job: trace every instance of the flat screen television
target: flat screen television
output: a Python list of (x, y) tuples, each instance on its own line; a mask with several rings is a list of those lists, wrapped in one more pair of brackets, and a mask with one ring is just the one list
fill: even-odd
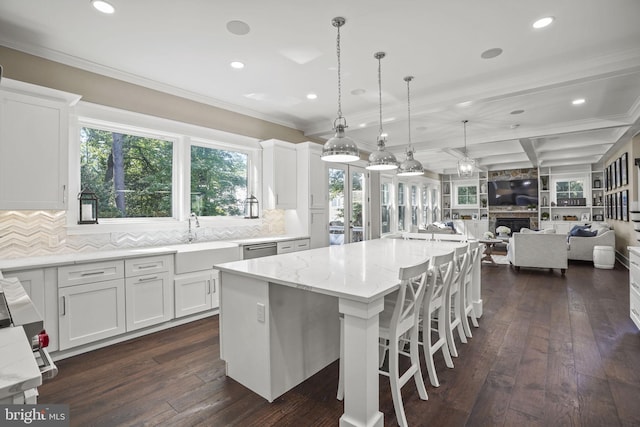
[(491, 206), (506, 206), (510, 205), (521, 206), (538, 205), (538, 184), (537, 179), (518, 179), (516, 180), (490, 181), (488, 184), (488, 204)]

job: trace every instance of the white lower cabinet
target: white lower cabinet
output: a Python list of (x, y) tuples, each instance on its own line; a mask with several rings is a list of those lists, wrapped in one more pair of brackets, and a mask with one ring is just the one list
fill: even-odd
[(219, 306), (218, 280), (219, 274), (218, 270), (209, 270), (183, 274), (175, 276), (174, 282), (175, 298), (175, 317), (177, 318), (205, 311)]
[(126, 320), (127, 332), (150, 326), (170, 320), (174, 317), (173, 268), (173, 255), (165, 255), (152, 257), (125, 259)]
[(64, 350), (171, 320), (174, 316), (173, 267), (173, 254), (144, 257), (135, 257), (124, 259), (67, 265), (58, 268), (59, 332), (60, 350)]
[(60, 287), (58, 292), (59, 302), (59, 348), (63, 350), (114, 336), (126, 332), (125, 317), (125, 288), (124, 279), (116, 279), (65, 287)]
[(126, 330), (131, 331), (150, 326), (173, 319), (173, 291), (172, 274), (168, 273), (164, 273), (147, 275), (126, 278), (125, 284), (126, 310)]

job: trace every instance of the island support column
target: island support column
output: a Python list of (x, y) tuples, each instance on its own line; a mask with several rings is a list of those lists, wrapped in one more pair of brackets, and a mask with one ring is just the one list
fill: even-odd
[(340, 427), (362, 427), (383, 426), (383, 415), (379, 410), (379, 318), (379, 314), (384, 308), (384, 297), (370, 303), (365, 303), (339, 298), (339, 310), (344, 316), (344, 413), (340, 419)]

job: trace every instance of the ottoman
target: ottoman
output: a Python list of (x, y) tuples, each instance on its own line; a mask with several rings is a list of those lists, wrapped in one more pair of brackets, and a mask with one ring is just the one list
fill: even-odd
[(602, 269), (613, 269), (615, 262), (615, 255), (614, 248), (610, 246), (594, 246), (593, 253), (593, 259), (594, 267)]

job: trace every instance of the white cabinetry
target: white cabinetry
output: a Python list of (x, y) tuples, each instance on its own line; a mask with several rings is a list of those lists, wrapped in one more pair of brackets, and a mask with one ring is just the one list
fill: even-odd
[[(470, 178), (461, 178), (456, 175), (442, 175), (441, 189), (442, 195), (442, 219), (447, 221), (459, 219), (463, 220), (486, 221), (488, 229), (488, 180), (486, 172), (480, 171), (479, 173)], [(459, 205), (457, 201), (457, 193), (461, 186), (465, 192), (460, 199), (468, 202), (467, 206)]]
[(280, 242), (277, 243), (277, 254), (281, 254), (298, 251), (307, 250), (310, 248), (310, 239), (299, 239), (295, 240)]
[(327, 163), (321, 160), (322, 145), (314, 143), (306, 142), (297, 145), (298, 170), (297, 174), (298, 188), (298, 214), (299, 228), (294, 228), (291, 232), (297, 234), (310, 236), (310, 248), (324, 247), (329, 245), (328, 210), (328, 178)]
[(175, 314), (176, 318), (185, 316), (205, 311), (219, 306), (218, 279), (219, 274), (217, 270), (210, 270), (184, 274), (176, 276), (174, 281), (175, 287)]
[(296, 176), (297, 170), (296, 149), (294, 144), (284, 142), (276, 140), (269, 140), (261, 142), (263, 153), (263, 188), (264, 208), (269, 209), (297, 209), (297, 195)]
[(163, 255), (162, 256), (126, 259), (125, 264), (126, 279), (125, 283), (126, 309), (126, 318), (127, 332), (171, 320), (174, 316), (173, 269), (173, 255)]
[[(604, 199), (604, 174), (602, 170), (592, 170), (590, 165), (573, 167), (539, 168), (539, 221), (577, 221), (581, 223), (588, 221), (603, 221), (605, 212)], [(582, 181), (584, 203), (577, 205), (564, 205), (556, 194), (554, 183), (562, 181)], [(540, 228), (550, 228), (551, 223), (540, 222)]]
[(58, 268), (59, 328), (59, 348), (63, 350), (120, 334), (126, 332), (125, 315), (125, 301), (124, 260), (71, 265)]
[(47, 209), (56, 210), (66, 209), (67, 200), (68, 152), (69, 135), (68, 124), (69, 106), (79, 101), (79, 96), (3, 78), (0, 90), (0, 209), (31, 210)]
[(630, 316), (635, 325), (640, 329), (640, 251), (635, 247), (629, 247), (629, 254), (630, 266), (629, 270), (630, 278)]

